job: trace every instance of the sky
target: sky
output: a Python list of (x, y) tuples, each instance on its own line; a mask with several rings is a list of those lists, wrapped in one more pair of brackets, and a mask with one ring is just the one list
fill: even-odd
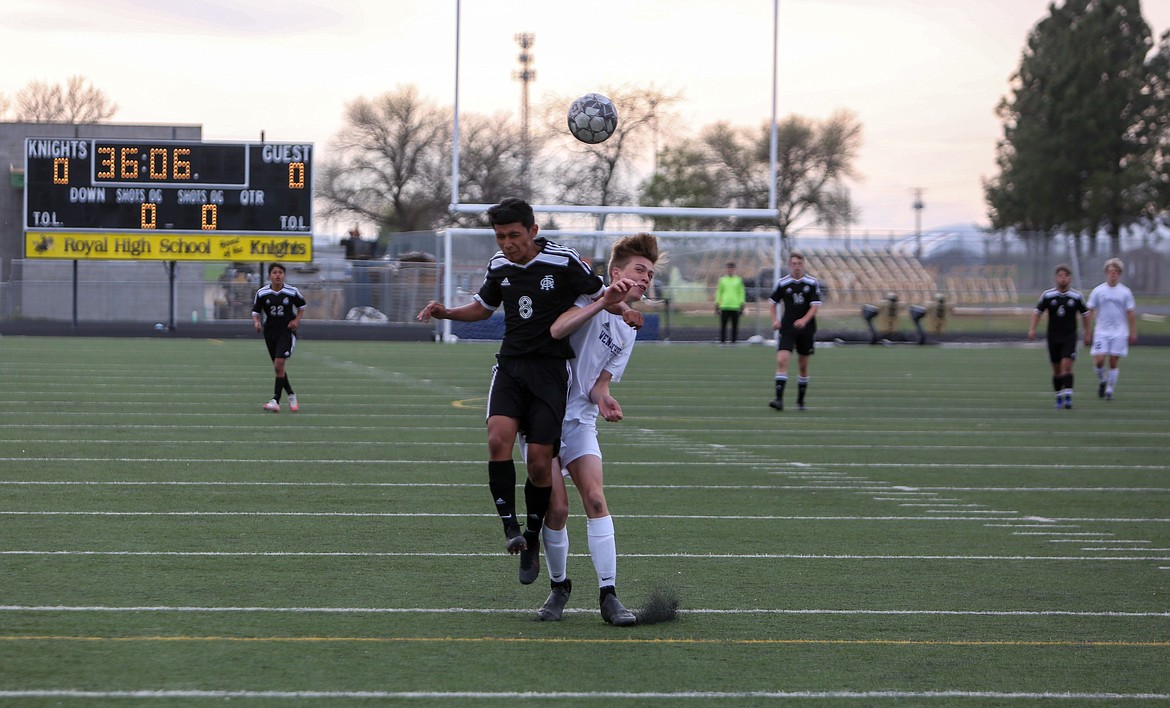
[[(439, 106), (455, 104), (456, 30), (459, 26), (459, 105), (461, 113), (520, 115), (521, 85), (512, 75), (518, 66), (516, 33), (533, 33), (536, 80), (530, 86), (531, 103), (571, 98), (612, 86), (652, 86), (683, 97), (676, 106), (683, 129), (723, 121), (751, 128), (767, 122), (772, 112), (773, 3), (769, 0), (628, 0), (623, 3), (581, 3), (564, 0), (405, 0), (4, 0), (0, 5), (0, 43), (7, 51), (0, 69), (0, 93), (10, 99), (32, 80), (61, 84), (79, 74), (118, 104), (113, 123), (201, 124), (204, 140), (313, 142), (319, 160), (341, 127), (346, 104), (411, 84)], [(849, 185), (861, 216), (852, 233), (912, 233), (919, 226), (913, 205), (915, 189), (922, 189), (922, 231), (987, 223), (982, 182), (996, 175), (995, 148), (1003, 130), (994, 108), (1008, 92), (1030, 29), (1048, 14), (1049, 0), (779, 0), (777, 113), (822, 120), (843, 109), (855, 113), (864, 130), (856, 167), (860, 177)], [(1155, 39), (1170, 28), (1170, 0), (1143, 0), (1143, 13)], [(342, 234), (350, 224), (317, 221), (316, 232)]]

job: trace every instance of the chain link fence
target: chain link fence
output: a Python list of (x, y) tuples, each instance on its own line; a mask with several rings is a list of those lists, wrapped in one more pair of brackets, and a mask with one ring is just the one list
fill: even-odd
[[(934, 336), (962, 333), (984, 336), (1027, 331), (1027, 319), (1040, 293), (1052, 285), (1054, 267), (1062, 262), (1074, 266), (1075, 285), (1086, 293), (1102, 280), (1106, 253), (1074, 254), (1067, 240), (1029, 241), (1002, 236), (934, 234), (883, 239), (797, 237), (787, 246), (805, 254), (807, 271), (822, 281), (825, 300), (818, 318), (821, 333), (865, 334), (870, 323), (881, 336), (915, 335), (915, 323)], [(9, 281), (0, 282), (0, 320), (76, 322), (229, 322), (249, 319), (253, 297), (267, 264), (241, 263), (14, 260)], [(308, 302), (306, 319), (432, 328), (415, 322), (415, 314), (431, 299), (439, 298), (444, 277), (451, 275), (451, 307), (469, 302), (481, 283), (486, 263), (496, 249), (494, 238), (484, 234), (451, 236), (449, 262), (443, 235), (426, 232), (387, 238), (381, 256), (346, 260), (344, 247), (318, 247), (313, 264), (288, 264), (288, 282), (299, 288)], [(668, 254), (642, 307), (653, 320), (657, 337), (679, 339), (710, 339), (718, 326), (713, 299), (716, 282), (732, 261), (747, 285), (748, 300), (740, 327), (743, 336), (771, 337), (769, 297), (776, 280), (774, 234), (749, 232), (725, 237), (687, 238), (660, 231), (658, 240)], [(1170, 244), (1164, 236), (1148, 236), (1123, 239), (1120, 257), (1127, 263), (1124, 281), (1138, 296), (1140, 310), (1153, 331), (1170, 330)], [(576, 249), (601, 273), (613, 237), (557, 235), (556, 240)]]

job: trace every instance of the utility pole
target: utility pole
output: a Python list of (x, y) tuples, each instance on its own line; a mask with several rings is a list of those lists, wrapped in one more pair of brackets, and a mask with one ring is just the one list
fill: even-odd
[(536, 79), (536, 72), (532, 65), (534, 61), (534, 55), (529, 51), (535, 42), (535, 34), (526, 32), (515, 34), (514, 39), (521, 49), (518, 59), (521, 68), (513, 72), (513, 78), (522, 82), (521, 108), (522, 134), (521, 179), (524, 199), (530, 199), (530, 175), (531, 153), (529, 112), (529, 83)]
[(925, 190), (922, 188), (913, 188), (911, 191), (914, 196), (912, 207), (915, 211), (915, 225), (916, 247), (915, 256), (919, 258), (922, 256), (921, 223), (921, 219), (922, 211), (925, 207), (922, 197)]

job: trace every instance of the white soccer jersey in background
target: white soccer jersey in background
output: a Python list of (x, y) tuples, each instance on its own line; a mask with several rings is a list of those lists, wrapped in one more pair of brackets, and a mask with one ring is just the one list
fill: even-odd
[(1114, 336), (1125, 336), (1129, 335), (1128, 312), (1136, 308), (1133, 292), (1126, 286), (1120, 283), (1112, 287), (1107, 283), (1101, 283), (1091, 293), (1086, 306), (1092, 311), (1095, 337)]
[[(599, 407), (590, 400), (589, 393), (603, 370), (610, 371), (614, 383), (620, 381), (636, 339), (636, 331), (623, 321), (622, 317), (602, 310), (585, 325), (571, 335), (570, 341), (577, 357), (570, 362), (572, 375), (569, 388), (565, 420), (594, 421), (597, 416)], [(582, 295), (575, 304), (579, 307), (587, 306), (593, 299)]]

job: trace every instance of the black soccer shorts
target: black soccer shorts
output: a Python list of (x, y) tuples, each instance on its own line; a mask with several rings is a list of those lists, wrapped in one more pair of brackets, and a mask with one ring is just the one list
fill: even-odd
[(296, 336), (292, 331), (286, 328), (265, 328), (264, 333), (265, 340), (270, 356), (274, 361), (277, 358), (287, 359), (291, 357), (295, 348)]
[(780, 335), (778, 343), (778, 350), (791, 351), (795, 350), (799, 355), (813, 355), (814, 349), (815, 327), (807, 327), (801, 331), (794, 328), (782, 329)]
[(497, 356), (497, 363), (493, 368), (493, 376), (488, 398), (487, 416), (502, 415), (519, 420), (519, 428), (529, 443), (558, 446), (566, 407), (569, 377), (568, 360), (544, 357), (517, 357)]

